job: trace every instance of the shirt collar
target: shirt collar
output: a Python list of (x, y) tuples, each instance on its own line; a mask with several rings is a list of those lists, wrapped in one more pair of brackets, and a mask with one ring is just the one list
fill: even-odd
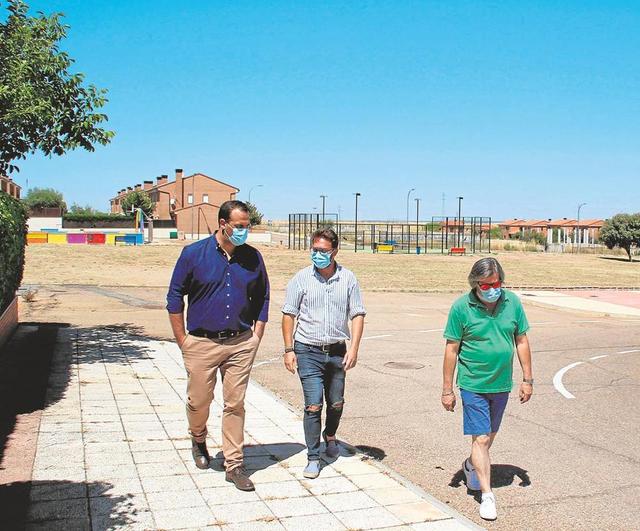
[(342, 267), (341, 265), (336, 262), (336, 268), (333, 275), (328, 279), (325, 279), (319, 272), (315, 265), (312, 265), (313, 271), (314, 276), (319, 280), (324, 282), (328, 282), (336, 280), (339, 278)]
[[(484, 304), (478, 297), (475, 291), (475, 289), (471, 289), (467, 296), (468, 304), (476, 307), (487, 308)], [(509, 302), (509, 298), (506, 290), (502, 288), (501, 296), (498, 300), (498, 304), (505, 303)]]

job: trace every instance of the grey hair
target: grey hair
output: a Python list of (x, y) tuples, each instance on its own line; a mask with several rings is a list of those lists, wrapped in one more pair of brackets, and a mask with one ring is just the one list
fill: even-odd
[(486, 257), (475, 262), (468, 276), (468, 282), (472, 289), (474, 289), (479, 281), (497, 273), (501, 282), (503, 282), (505, 278), (504, 270), (496, 259), (491, 257)]

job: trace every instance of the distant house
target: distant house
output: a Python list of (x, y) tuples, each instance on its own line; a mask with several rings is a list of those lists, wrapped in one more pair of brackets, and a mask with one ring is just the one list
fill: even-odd
[(0, 175), (0, 191), (4, 192), (13, 197), (20, 200), (21, 192), (21, 187), (14, 182), (13, 182), (11, 178), (7, 176)]
[(132, 191), (145, 190), (155, 204), (152, 219), (163, 222), (161, 226), (174, 227), (186, 234), (210, 234), (218, 228), (218, 211), (221, 204), (226, 201), (235, 199), (239, 189), (201, 173), (197, 173), (184, 177), (182, 169), (175, 169), (175, 181), (169, 182), (167, 174), (157, 177), (155, 184), (151, 181), (144, 181), (140, 184), (120, 190), (115, 197), (110, 200), (111, 206), (111, 213), (123, 213), (122, 201), (126, 195)]
[(504, 239), (517, 238), (516, 234), (521, 234), (527, 232), (538, 232), (544, 235), (548, 244), (563, 243), (582, 243), (587, 244), (594, 243), (599, 237), (600, 230), (604, 224), (604, 220), (592, 219), (579, 220), (565, 218), (553, 220), (552, 219), (542, 220), (528, 220), (513, 218), (515, 219), (502, 222), (498, 224), (502, 231), (502, 235)]

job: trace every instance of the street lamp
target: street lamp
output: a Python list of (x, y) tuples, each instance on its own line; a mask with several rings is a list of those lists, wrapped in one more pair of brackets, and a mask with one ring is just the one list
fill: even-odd
[(355, 233), (354, 242), (354, 252), (357, 252), (357, 248), (358, 230), (357, 231), (358, 225), (358, 199), (361, 195), (361, 193), (357, 192), (358, 193), (354, 193), (355, 197), (355, 225), (354, 229)]
[(325, 224), (325, 201), (328, 196), (326, 195), (320, 195), (320, 196), (322, 199), (322, 219), (323, 227)]
[(248, 195), (248, 202), (251, 203), (251, 194), (254, 189), (259, 187), (263, 187), (265, 185), (261, 184), (259, 184), (250, 188)]
[(462, 195), (457, 197), (458, 201), (458, 247), (462, 246), (461, 245), (461, 232), (462, 228), (461, 215), (461, 204), (463, 199)]
[(577, 238), (576, 237), (577, 245), (577, 253), (581, 252), (580, 251), (580, 244), (581, 240), (580, 229), (580, 214), (581, 208), (587, 204), (588, 203), (582, 203), (578, 205), (577, 214), (577, 224), (576, 228)]
[(420, 198), (415, 198), (416, 204), (416, 254), (418, 253), (419, 239), (419, 210)]
[(415, 188), (413, 188), (409, 190), (407, 194), (406, 207), (406, 221), (408, 225), (409, 223), (409, 199), (410, 195), (414, 190), (415, 192)]

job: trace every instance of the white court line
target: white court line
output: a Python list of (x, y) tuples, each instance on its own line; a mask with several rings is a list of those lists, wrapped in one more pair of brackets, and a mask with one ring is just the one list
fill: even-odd
[(375, 339), (388, 337), (392, 337), (392, 334), (387, 334), (383, 335), (372, 336), (361, 338), (364, 340)]
[(585, 362), (576, 362), (567, 366), (560, 370), (554, 375), (553, 380), (553, 384), (556, 389), (561, 394), (568, 399), (572, 399), (576, 397), (568, 391), (563, 384), (562, 379), (563, 375), (569, 370), (575, 367), (584, 363)]
[(418, 331), (418, 333), (424, 333), (435, 332), (444, 331), (444, 328), (440, 328), (436, 329), (422, 330)]
[[(553, 384), (557, 391), (561, 394), (568, 399), (572, 399), (576, 397), (569, 392), (563, 384), (562, 379), (565, 373), (569, 370), (575, 367), (584, 363), (581, 361), (570, 364), (565, 367), (561, 369), (554, 375), (553, 380)], [(634, 350), (621, 351), (613, 354), (624, 354), (640, 352), (640, 349), (632, 349)], [(606, 357), (610, 355), (599, 355), (588, 359), (594, 360)]]
[(417, 317), (423, 317), (423, 315), (421, 314), (408, 313), (409, 314), (405, 314), (408, 316)]

